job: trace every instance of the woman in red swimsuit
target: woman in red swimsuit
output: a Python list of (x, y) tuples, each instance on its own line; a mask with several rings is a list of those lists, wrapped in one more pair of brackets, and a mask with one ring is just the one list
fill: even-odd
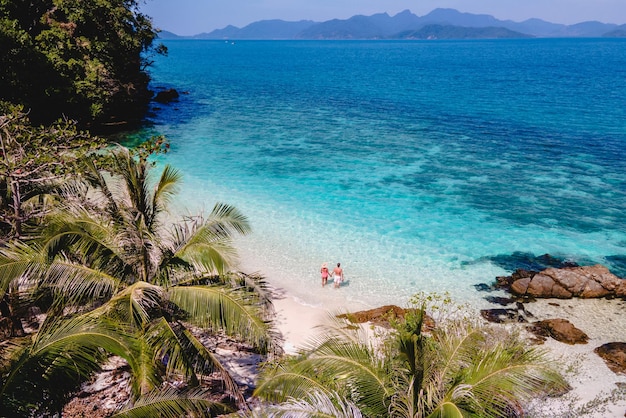
[(323, 263), (320, 271), (321, 272), (322, 286), (324, 287), (327, 283), (329, 275), (329, 271), (327, 265), (327, 263)]

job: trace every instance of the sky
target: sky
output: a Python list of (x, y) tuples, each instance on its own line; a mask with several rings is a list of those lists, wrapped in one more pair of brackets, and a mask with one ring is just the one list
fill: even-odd
[(152, 18), (155, 27), (182, 35), (193, 35), (233, 25), (241, 28), (255, 21), (273, 19), (280, 19), (288, 21), (311, 20), (320, 22), (337, 18), (345, 19), (358, 14), (365, 15), (386, 12), (392, 16), (407, 9), (419, 16), (425, 15), (436, 8), (453, 8), (463, 12), (479, 14), (488, 14), (502, 20), (522, 21), (531, 18), (538, 18), (554, 23), (571, 24), (593, 20), (609, 23), (626, 24), (626, 0), (142, 0), (140, 11)]

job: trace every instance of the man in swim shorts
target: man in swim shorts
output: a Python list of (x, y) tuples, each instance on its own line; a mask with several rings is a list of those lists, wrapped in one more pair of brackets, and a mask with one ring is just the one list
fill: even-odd
[(343, 271), (339, 263), (336, 264), (338, 265), (334, 268), (333, 272), (334, 278), (334, 288), (338, 288), (343, 281)]

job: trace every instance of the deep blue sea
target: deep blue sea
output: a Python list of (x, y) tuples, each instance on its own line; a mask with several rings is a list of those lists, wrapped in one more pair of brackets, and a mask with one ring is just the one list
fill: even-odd
[[(171, 141), (171, 151), (164, 159), (185, 175), (180, 204), (191, 211), (210, 210), (216, 201), (232, 203), (249, 216), (254, 233), (238, 242), (245, 268), (262, 271), (274, 285), (284, 288), (304, 302), (319, 306), (344, 301), (373, 305), (405, 302), (414, 292), (449, 292), (459, 301), (477, 302), (485, 296), (474, 287), (520, 267), (539, 268), (554, 261), (542, 255), (584, 264), (602, 263), (621, 276), (626, 276), (626, 39), (536, 39), (528, 40), (420, 41), (164, 41), (169, 50), (168, 57), (156, 57), (151, 72), (154, 89), (171, 87), (183, 92), (178, 102), (156, 107), (143, 134), (163, 134)], [(342, 262), (348, 282), (340, 289), (320, 288), (319, 269), (321, 262)]]

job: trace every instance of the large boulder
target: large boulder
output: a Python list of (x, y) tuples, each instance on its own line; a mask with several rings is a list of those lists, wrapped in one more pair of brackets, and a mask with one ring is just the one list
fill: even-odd
[(594, 349), (594, 352), (600, 356), (606, 363), (610, 370), (617, 374), (622, 374), (626, 375), (626, 342), (610, 342)]
[[(375, 325), (387, 328), (390, 328), (390, 322), (398, 319), (403, 319), (410, 310), (399, 307), (395, 305), (386, 305), (373, 309), (338, 315), (339, 318), (345, 318), (354, 323), (362, 323), (369, 322)], [(435, 326), (435, 321), (426, 313), (423, 324), (424, 330), (432, 330)]]
[(558, 268), (549, 268), (531, 276), (525, 276), (513, 281), (510, 286), (511, 292), (518, 296), (541, 298), (557, 298), (566, 299), (574, 297), (585, 298), (592, 298), (613, 297), (626, 298), (626, 280), (620, 278), (611, 273), (607, 268), (601, 265)]
[(558, 341), (572, 345), (577, 344), (586, 344), (588, 341), (588, 336), (581, 330), (576, 327), (566, 319), (548, 319), (546, 320), (536, 322), (528, 326), (529, 331), (542, 338), (550, 337)]
[(179, 94), (177, 90), (172, 88), (161, 91), (159, 91), (154, 98), (154, 101), (161, 103), (168, 103), (178, 99), (179, 98)]

